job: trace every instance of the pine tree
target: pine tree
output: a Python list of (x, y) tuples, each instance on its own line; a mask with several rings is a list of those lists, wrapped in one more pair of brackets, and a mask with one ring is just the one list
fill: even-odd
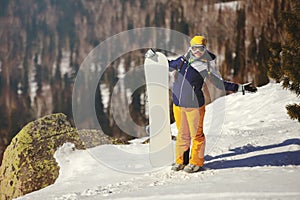
[[(258, 48), (255, 35), (255, 29), (253, 26), (252, 29), (250, 39), (250, 43), (247, 49), (247, 65), (248, 70), (252, 69), (253, 70), (251, 74), (256, 74), (255, 71), (258, 67), (257, 56), (258, 58)], [(258, 82), (255, 78), (254, 81), (255, 85), (258, 85)]]
[(262, 86), (267, 84), (268, 82), (269, 84), (269, 79), (267, 75), (267, 64), (269, 56), (269, 51), (267, 47), (268, 46), (268, 42), (266, 37), (264, 29), (265, 29), (263, 25), (259, 41), (258, 48), (258, 53), (257, 58), (258, 62), (257, 75), (256, 74), (257, 80), (257, 86)]
[(145, 93), (145, 86), (143, 86), (134, 91), (131, 97), (132, 98), (132, 102), (130, 106), (130, 114), (132, 118), (135, 122), (136, 123), (142, 126), (143, 125), (146, 123), (145, 114), (145, 105), (143, 105), (142, 101), (142, 97)]
[(236, 56), (234, 60), (233, 66), (234, 70), (234, 74), (233, 74), (235, 79), (240, 82), (244, 82), (248, 80), (242, 80), (244, 79), (245, 69), (245, 44), (245, 37), (246, 37), (245, 33), (245, 29), (246, 17), (245, 9), (244, 7), (238, 10), (237, 11), (237, 23), (236, 28), (237, 32), (236, 39), (236, 48), (235, 50)]
[(231, 70), (231, 69), (233, 65), (233, 53), (231, 48), (229, 39), (227, 39), (225, 43), (225, 59), (220, 70), (221, 70), (221, 72), (222, 76), (227, 78), (228, 77), (232, 75)]
[(96, 115), (99, 123), (104, 133), (107, 134), (109, 133), (109, 128), (110, 130), (109, 124), (109, 120), (107, 115), (104, 110), (106, 108), (104, 108), (102, 96), (101, 92), (100, 83), (98, 83), (95, 95), (95, 105)]
[[(299, 33), (300, 29), (300, 2), (296, 0), (288, 0), (291, 6), (291, 10), (286, 12), (281, 12), (281, 20), (284, 25), (283, 28), (284, 40), (280, 43), (273, 43), (271, 47), (272, 56), (269, 63), (269, 75), (277, 81), (282, 83), (283, 88), (288, 89), (294, 92), (299, 98), (300, 92), (300, 37)], [(286, 106), (288, 113), (292, 119), (297, 119), (300, 123), (300, 104), (290, 104)]]

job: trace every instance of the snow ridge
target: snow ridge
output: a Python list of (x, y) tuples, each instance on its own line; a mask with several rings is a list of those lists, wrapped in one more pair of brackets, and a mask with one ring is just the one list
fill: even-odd
[(66, 194), (62, 196), (54, 199), (57, 200), (78, 200), (83, 199), (87, 197), (94, 197), (101, 198), (122, 193), (126, 193), (140, 191), (146, 188), (156, 187), (169, 185), (173, 185), (174, 183), (178, 183), (182, 181), (187, 181), (193, 178), (196, 178), (200, 180), (207, 176), (214, 175), (215, 173), (213, 170), (209, 172), (201, 172), (193, 174), (188, 174), (184, 172), (175, 172), (170, 170), (170, 166), (168, 168), (162, 171), (153, 173), (148, 173), (140, 177), (131, 178), (127, 181), (121, 181), (113, 184), (101, 185), (94, 188), (89, 188), (81, 192), (77, 192)]

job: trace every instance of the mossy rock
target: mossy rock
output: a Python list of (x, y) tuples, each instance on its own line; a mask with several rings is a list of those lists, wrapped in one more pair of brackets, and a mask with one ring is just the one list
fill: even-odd
[(41, 189), (54, 183), (59, 174), (59, 167), (53, 156), (58, 147), (62, 146), (64, 143), (69, 142), (74, 143), (77, 149), (84, 149), (85, 147), (76, 130), (70, 124), (64, 114), (51, 114), (28, 124), (13, 138), (11, 143), (4, 152), (2, 164), (0, 168), (0, 186), (1, 190), (0, 199), (5, 200), (11, 199)]
[(100, 145), (109, 144), (129, 144), (128, 141), (119, 138), (113, 137), (111, 137), (103, 133), (103, 131), (99, 130), (92, 130), (84, 129), (82, 130), (78, 130), (78, 133), (86, 148), (90, 148), (95, 147)]

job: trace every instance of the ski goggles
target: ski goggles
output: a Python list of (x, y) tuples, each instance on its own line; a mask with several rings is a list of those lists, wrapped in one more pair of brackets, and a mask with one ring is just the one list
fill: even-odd
[(192, 46), (190, 47), (192, 52), (194, 53), (198, 52), (202, 53), (205, 52), (206, 49), (205, 46), (201, 45), (194, 45), (196, 46)]

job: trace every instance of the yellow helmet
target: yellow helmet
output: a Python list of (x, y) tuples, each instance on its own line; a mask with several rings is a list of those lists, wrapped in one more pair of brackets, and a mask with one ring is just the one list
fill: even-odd
[(198, 36), (194, 36), (190, 41), (190, 46), (201, 45), (202, 45), (206, 46), (207, 42), (207, 39), (203, 36), (196, 35)]

